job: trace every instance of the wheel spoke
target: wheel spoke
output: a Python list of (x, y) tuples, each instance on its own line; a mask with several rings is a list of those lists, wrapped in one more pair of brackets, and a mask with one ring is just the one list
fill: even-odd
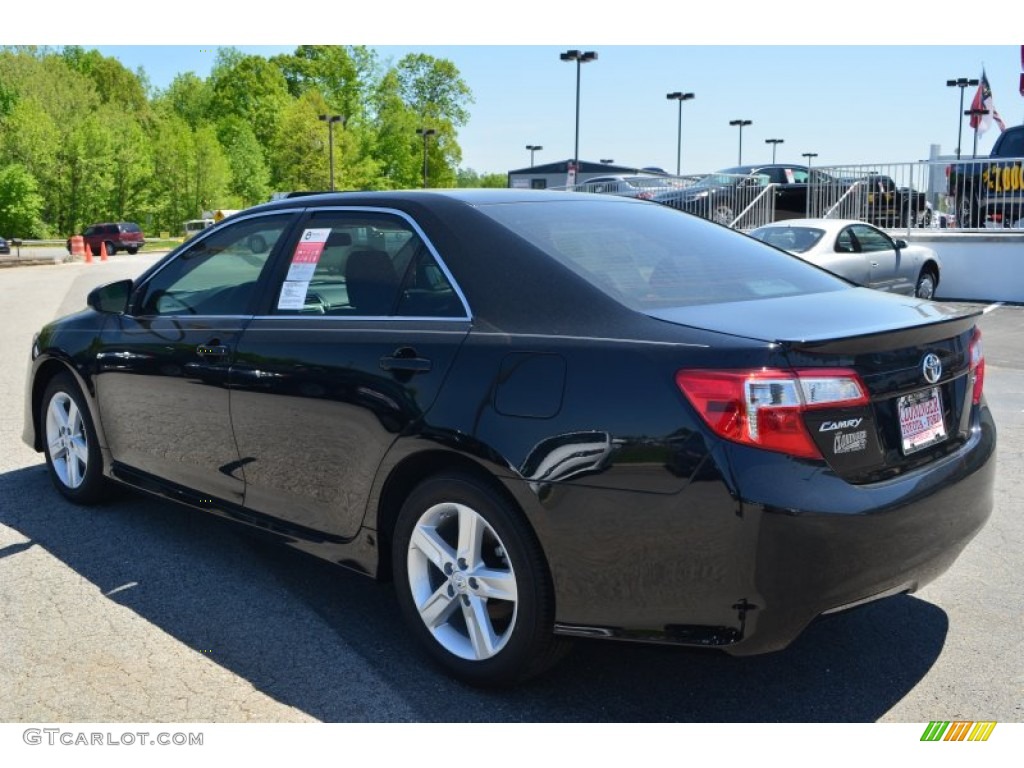
[(73, 400), (69, 400), (68, 407), (68, 412), (67, 425), (72, 436), (77, 436), (82, 434), (83, 425), (81, 415), (76, 405)]
[(468, 596), (468, 604), (462, 603), (463, 614), (471, 643), (477, 658), (482, 659), (489, 658), (495, 654), (497, 645), (497, 638), (493, 630), (486, 608), (486, 601), (476, 596)]
[(81, 481), (81, 475), (79, 469), (79, 461), (70, 451), (66, 461), (67, 477), (68, 485), (73, 488), (77, 487)]
[(516, 579), (513, 572), (486, 568), (481, 568), (472, 572), (472, 576), (477, 580), (476, 594), (483, 598), (516, 602), (518, 598)]
[(68, 427), (68, 415), (63, 406), (63, 401), (55, 397), (51, 402), (49, 412), (56, 424), (57, 429)]
[(445, 582), (421, 604), (417, 606), (422, 619), (429, 628), (433, 629), (447, 622), (459, 601), (449, 595), (447, 582)]
[(457, 553), (459, 558), (465, 560), (464, 568), (475, 569), (481, 561), (481, 552), (483, 537), (486, 527), (485, 521), (474, 511), (467, 507), (459, 507), (459, 523)]
[(60, 438), (59, 437), (49, 442), (49, 451), (51, 458), (55, 460), (61, 458), (65, 455), (65, 449)]
[(409, 545), (417, 549), (435, 566), (443, 572), (446, 564), (452, 563), (455, 559), (455, 553), (451, 548), (440, 536), (434, 526), (419, 525), (414, 531)]
[(69, 454), (73, 457), (80, 461), (83, 467), (87, 466), (88, 458), (88, 449), (87, 445), (84, 436), (76, 436), (71, 439)]

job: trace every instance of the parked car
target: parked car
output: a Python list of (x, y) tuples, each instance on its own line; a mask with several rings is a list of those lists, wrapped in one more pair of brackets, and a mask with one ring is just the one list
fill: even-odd
[(652, 199), (656, 202), (703, 217), (728, 226), (744, 225), (748, 222), (740, 217), (751, 206), (758, 206), (748, 218), (754, 226), (771, 221), (805, 217), (808, 213), (808, 179), (813, 180), (815, 209), (825, 206), (839, 198), (845, 186), (824, 172), (793, 164), (771, 164), (767, 165), (745, 165), (722, 169), (687, 187), (659, 192)]
[(11, 254), (10, 246), (8, 242), (5, 238), (0, 237), (0, 254)]
[(921, 587), (945, 571), (984, 524), (993, 505), (996, 429), (983, 395), (985, 366), (976, 311), (862, 289), (755, 239), (668, 208), (624, 197), (548, 191), (478, 189), (329, 194), (284, 200), (248, 209), (185, 242), (140, 276), (94, 289), (85, 311), (49, 323), (35, 336), (26, 392), (24, 440), (43, 455), (56, 491), (73, 502), (96, 503), (112, 482), (133, 486), (250, 526), (282, 542), (375, 578), (392, 581), (411, 636), (449, 673), (472, 684), (511, 684), (540, 673), (561, 657), (571, 637), (654, 641), (752, 654), (785, 648), (819, 615)]
[(786, 251), (862, 286), (929, 299), (933, 298), (941, 276), (941, 263), (935, 251), (924, 246), (910, 245), (904, 239), (894, 239), (875, 226), (856, 220), (804, 219), (770, 224), (751, 231), (750, 236)]
[[(99, 255), (101, 251), (101, 246), (105, 245), (106, 251), (109, 256), (113, 256), (119, 250), (134, 254), (145, 245), (144, 236), (138, 224), (131, 222), (108, 222), (89, 226), (82, 234), (86, 245), (93, 255)], [(71, 240), (67, 239), (66, 246), (69, 252), (71, 251)]]
[(611, 194), (642, 199), (652, 199), (656, 194), (679, 188), (679, 184), (668, 178), (648, 175), (616, 176), (602, 176), (587, 179), (574, 187), (572, 191), (577, 191), (604, 194)]

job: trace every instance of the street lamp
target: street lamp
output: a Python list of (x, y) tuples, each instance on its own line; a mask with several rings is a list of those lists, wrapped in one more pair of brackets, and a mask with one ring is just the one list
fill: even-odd
[(776, 160), (776, 152), (778, 144), (784, 143), (784, 139), (775, 138), (765, 139), (766, 144), (773, 144), (772, 157), (772, 163), (775, 164)]
[(811, 167), (813, 158), (817, 157), (819, 153), (810, 152), (806, 152), (801, 155), (807, 159), (808, 171), (808, 175), (806, 195), (806, 205), (805, 216), (810, 219), (810, 204), (812, 184)]
[(526, 145), (525, 148), (530, 151), (530, 163), (531, 169), (534, 165), (534, 155), (535, 151), (542, 150), (544, 146), (538, 145)]
[(427, 155), (428, 140), (430, 136), (435, 134), (437, 130), (430, 128), (417, 128), (416, 133), (422, 137), (423, 141), (423, 188), (427, 188), (428, 180), (428, 153)]
[(600, 163), (608, 165), (614, 163), (614, 159), (600, 159)]
[[(955, 79), (950, 79), (946, 81), (948, 87), (960, 87), (960, 111), (963, 112), (964, 98), (964, 91), (967, 87), (971, 87), (979, 85), (980, 80), (962, 77)], [(961, 156), (962, 130), (962, 117), (958, 117), (958, 139), (956, 153), (957, 161)]]
[(678, 100), (678, 106), (677, 141), (677, 167), (676, 174), (678, 177), (681, 173), (681, 113), (683, 101), (693, 99), (696, 95), (693, 93), (673, 92), (666, 94), (666, 98), (670, 100)]
[(738, 119), (729, 121), (730, 126), (739, 126), (739, 154), (738, 165), (742, 165), (742, 137), (743, 127), (753, 124), (751, 120)]
[(973, 109), (963, 111), (965, 116), (970, 116), (974, 132), (973, 157), (977, 157), (977, 151), (978, 131), (977, 127), (980, 123), (981, 117), (990, 113), (989, 109), (979, 108), (971, 108)]
[(579, 156), (579, 133), (580, 111), (580, 80), (581, 64), (596, 60), (599, 55), (594, 51), (581, 52), (580, 50), (572, 49), (564, 52), (559, 55), (562, 61), (575, 61), (577, 65), (576, 92), (575, 142), (574, 157), (573, 161), (574, 169), (574, 173), (578, 172)]
[(341, 122), (344, 127), (346, 119), (340, 115), (322, 114), (318, 116), (319, 120), (327, 123), (329, 135), (329, 153), (330, 175), (330, 191), (335, 191), (334, 174), (333, 141), (333, 124)]

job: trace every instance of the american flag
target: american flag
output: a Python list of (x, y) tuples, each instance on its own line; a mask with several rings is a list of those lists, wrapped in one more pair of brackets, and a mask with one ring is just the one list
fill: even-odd
[(971, 106), (972, 111), (987, 110), (987, 114), (972, 114), (970, 118), (970, 126), (979, 134), (983, 134), (991, 125), (993, 118), (998, 125), (1001, 131), (1005, 131), (1006, 127), (1005, 123), (994, 106), (990, 85), (983, 68), (982, 76)]

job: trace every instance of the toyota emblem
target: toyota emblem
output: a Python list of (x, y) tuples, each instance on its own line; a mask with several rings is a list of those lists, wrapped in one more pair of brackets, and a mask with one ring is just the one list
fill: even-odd
[(934, 384), (938, 382), (942, 374), (942, 364), (938, 356), (933, 353), (929, 353), (923, 358), (922, 367), (923, 375), (926, 381), (930, 384)]

